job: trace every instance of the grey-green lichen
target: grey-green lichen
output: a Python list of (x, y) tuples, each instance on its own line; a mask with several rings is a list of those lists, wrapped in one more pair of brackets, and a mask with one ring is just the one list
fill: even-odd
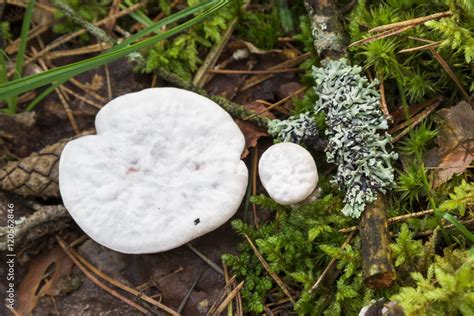
[(307, 113), (302, 113), (298, 116), (292, 116), (285, 120), (273, 120), (268, 123), (268, 130), (269, 134), (273, 136), (273, 138), (281, 142), (290, 142), (299, 144), (308, 142), (317, 137), (318, 137), (318, 132), (316, 124), (313, 118), (309, 112), (305, 112)]
[(345, 205), (342, 211), (345, 215), (357, 218), (361, 215), (366, 205), (374, 202), (377, 197), (377, 191), (385, 193), (387, 189), (393, 186), (394, 178), (391, 160), (397, 159), (397, 154), (387, 150), (386, 146), (390, 144), (391, 136), (385, 131), (388, 125), (379, 107), (380, 95), (374, 87), (378, 82), (369, 83), (366, 77), (362, 75), (362, 68), (358, 66), (350, 66), (345, 58), (334, 61), (329, 61), (324, 68), (313, 67), (313, 75), (315, 79), (315, 90), (319, 98), (315, 105), (316, 112), (323, 111), (326, 115), (327, 128), (325, 132), (329, 139), (329, 143), (326, 149), (327, 161), (337, 164), (338, 168), (333, 182), (346, 191), (346, 195), (344, 201)]

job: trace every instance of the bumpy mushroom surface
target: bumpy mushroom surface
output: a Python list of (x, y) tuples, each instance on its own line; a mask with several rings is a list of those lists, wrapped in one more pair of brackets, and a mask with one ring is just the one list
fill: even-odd
[(302, 201), (308, 197), (315, 189), (318, 181), (318, 176), (315, 162), (310, 153), (300, 145), (289, 143), (280, 143), (273, 145), (264, 152), (259, 162), (259, 173), (261, 181), (270, 196), (278, 203), (284, 205), (288, 205)]
[(121, 96), (111, 101), (98, 112), (95, 123), (97, 134), (79, 138), (68, 143), (62, 153), (59, 166), (59, 185), (64, 204), (78, 225), (93, 239), (103, 245), (117, 251), (127, 253), (150, 253), (170, 250), (211, 231), (225, 223), (238, 209), (246, 190), (248, 175), (247, 166), (239, 159), (245, 144), (243, 135), (230, 116), (214, 102), (193, 92), (172, 88), (153, 88)]

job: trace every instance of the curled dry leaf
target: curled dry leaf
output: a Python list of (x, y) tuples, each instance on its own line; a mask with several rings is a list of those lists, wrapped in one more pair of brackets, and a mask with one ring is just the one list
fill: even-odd
[[(245, 148), (242, 154), (241, 158), (243, 159), (247, 157), (249, 153), (248, 148), (255, 147), (260, 137), (269, 136), (266, 130), (253, 124), (240, 119), (234, 120), (244, 135), (245, 139)], [(267, 117), (270, 119), (275, 119), (276, 117), (270, 112), (266, 110), (266, 106), (261, 103), (257, 102), (253, 102), (243, 105), (247, 108), (258, 113), (263, 117)]]
[(459, 174), (465, 171), (474, 159), (474, 111), (469, 103), (463, 101), (452, 107), (438, 111), (439, 121), (441, 127), (437, 141), (438, 148), (432, 150), (427, 157), (432, 157), (426, 166), (434, 168), (434, 175), (433, 187), (435, 188), (450, 180), (455, 174)]
[(40, 298), (45, 295), (56, 296), (62, 293), (63, 289), (67, 287), (62, 282), (66, 279), (63, 277), (69, 275), (73, 266), (72, 261), (68, 258), (60, 247), (55, 247), (51, 251), (41, 254), (36, 260), (32, 260), (29, 266), (28, 271), (21, 283), (19, 289), (19, 306), (18, 313), (21, 315), (30, 315), (38, 303)]
[(257, 143), (259, 138), (263, 136), (268, 136), (268, 133), (264, 129), (253, 124), (247, 122), (240, 119), (236, 119), (235, 121), (238, 126), (243, 134), (245, 138), (245, 147), (244, 151), (241, 156), (242, 159), (246, 158), (249, 153), (249, 148), (255, 147)]

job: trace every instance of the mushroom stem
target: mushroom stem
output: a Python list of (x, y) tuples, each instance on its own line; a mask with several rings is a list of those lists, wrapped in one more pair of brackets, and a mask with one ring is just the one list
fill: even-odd
[(367, 286), (374, 289), (390, 287), (393, 282), (396, 278), (396, 273), (391, 261), (391, 254), (389, 244), (389, 234), (385, 209), (384, 205), (384, 201), (380, 193), (375, 202), (367, 206), (361, 217), (359, 227), (361, 242), (362, 264), (364, 281)]

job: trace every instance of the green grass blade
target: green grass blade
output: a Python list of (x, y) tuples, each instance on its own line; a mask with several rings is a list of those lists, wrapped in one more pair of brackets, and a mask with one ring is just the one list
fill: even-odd
[(150, 46), (162, 40), (178, 33), (189, 27), (198, 23), (229, 2), (227, 0), (217, 1), (213, 1), (214, 5), (206, 11), (183, 23), (169, 30), (131, 45), (117, 49), (113, 49), (95, 57), (53, 69), (34, 75), (24, 78), (17, 79), (7, 83), (0, 85), (0, 98), (4, 99), (54, 82), (63, 79), (67, 79), (84, 72), (101, 66), (121, 58), (140, 49)]
[[(142, 10), (140, 10), (140, 9), (130, 13), (130, 16), (145, 26), (150, 26), (154, 24), (154, 23), (148, 16), (144, 14)], [(120, 4), (120, 8), (123, 9), (125, 9), (133, 5), (133, 4), (130, 0), (126, 0), (124, 1), (126, 5), (122, 4)]]
[[(16, 58), (15, 73), (14, 78), (21, 78), (22, 74), (26, 51), (26, 47), (28, 39), (28, 35), (31, 23), (32, 16), (33, 10), (35, 4), (35, 0), (29, 0), (26, 9), (24, 16), (21, 30), (19, 47)], [(17, 99), (17, 95), (11, 97), (10, 101), (8, 102), (9, 106), (8, 112), (11, 114), (16, 114)]]
[(458, 221), (455, 217), (448, 213), (437, 211), (435, 211), (435, 215), (439, 217), (441, 217), (447, 220), (452, 224), (453, 224), (456, 229), (469, 240), (474, 243), (474, 234), (471, 233), (463, 224)]
[(33, 10), (35, 4), (35, 0), (29, 0), (28, 3), (23, 20), (20, 38), (20, 42), (16, 59), (16, 63), (15, 70), (16, 68), (15, 78), (20, 78), (22, 73), (25, 57), (27, 41), (28, 41), (28, 35), (31, 23), (32, 16)]
[(6, 83), (8, 80), (7, 74), (8, 72), (7, 67), (7, 63), (5, 58), (5, 54), (3, 50), (1, 48), (0, 50), (0, 84)]
[[(1, 48), (0, 50), (0, 84), (2, 84), (8, 82), (8, 77), (7, 62), (6, 57), (5, 59), (6, 54)], [(13, 114), (16, 112), (11, 112), (9, 111), (16, 110), (16, 108), (13, 104), (14, 101), (12, 97), (8, 97), (10, 98), (6, 98), (7, 108), (3, 109), (4, 112), (9, 114)]]

